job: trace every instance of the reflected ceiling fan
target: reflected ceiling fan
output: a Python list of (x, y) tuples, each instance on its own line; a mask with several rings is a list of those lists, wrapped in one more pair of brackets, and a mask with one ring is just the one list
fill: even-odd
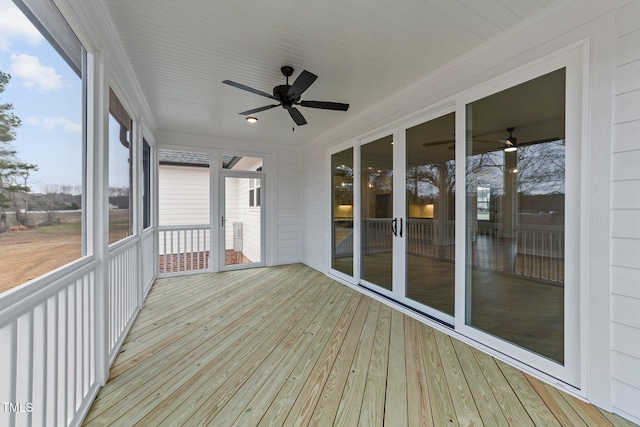
[[(559, 137), (554, 137), (524, 142), (519, 144), (518, 145), (517, 138), (512, 135), (515, 130), (515, 127), (510, 127), (505, 130), (510, 134), (506, 139), (488, 140), (475, 139), (471, 142), (494, 143), (494, 144), (499, 143), (503, 145), (503, 150), (506, 152), (516, 152), (519, 146), (523, 146), (543, 143), (556, 141), (562, 139)], [(423, 143), (423, 147), (427, 147), (454, 143), (448, 147), (451, 151), (455, 149), (455, 139), (453, 140), (446, 140), (429, 142)], [(479, 137), (495, 134), (496, 132), (485, 134), (477, 136)]]
[(317, 78), (317, 76), (305, 70), (296, 78), (292, 85), (289, 85), (289, 77), (293, 75), (294, 69), (290, 66), (284, 66), (280, 68), (282, 73), (286, 78), (286, 84), (277, 86), (273, 88), (273, 96), (267, 93), (229, 80), (224, 80), (222, 83), (262, 96), (278, 101), (279, 103), (257, 108), (239, 113), (246, 116), (270, 109), (280, 106), (287, 110), (295, 123), (299, 126), (307, 124), (307, 122), (302, 114), (295, 106), (341, 111), (347, 111), (350, 104), (320, 101), (310, 101), (300, 100), (301, 96), (313, 83)]

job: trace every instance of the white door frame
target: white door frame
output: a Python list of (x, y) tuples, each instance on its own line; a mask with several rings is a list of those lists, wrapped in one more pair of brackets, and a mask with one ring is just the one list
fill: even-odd
[[(581, 48), (575, 47), (506, 74), (476, 87), (457, 98), (456, 111), (456, 222), (455, 252), (456, 256), (455, 330), (472, 339), (485, 344), (521, 362), (576, 388), (581, 388), (581, 378), (582, 366), (580, 316), (581, 297), (580, 288), (581, 280), (579, 267), (581, 262), (580, 225), (584, 217), (581, 213), (581, 186), (580, 173), (583, 160), (581, 150), (582, 113), (583, 109), (582, 92), (583, 65)], [(564, 308), (564, 365), (466, 324), (467, 310), (467, 291), (466, 202), (466, 107), (469, 103), (565, 67), (566, 67), (565, 136), (566, 143), (565, 198), (565, 263)]]
[[(219, 267), (220, 271), (233, 270), (256, 267), (262, 267), (266, 265), (265, 257), (266, 251), (266, 214), (267, 206), (266, 175), (264, 172), (243, 171), (231, 171), (225, 170), (220, 172), (219, 177), (219, 216), (214, 222), (220, 231), (218, 234)], [(226, 190), (225, 185), (227, 177), (234, 178), (261, 179), (260, 222), (260, 261), (247, 264), (226, 265), (226, 249), (225, 247), (226, 233), (225, 231), (227, 226), (225, 217), (226, 213), (226, 205), (225, 198)]]

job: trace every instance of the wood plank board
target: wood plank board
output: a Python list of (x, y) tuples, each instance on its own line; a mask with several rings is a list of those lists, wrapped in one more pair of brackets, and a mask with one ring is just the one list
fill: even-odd
[(356, 352), (351, 364), (345, 383), (342, 397), (341, 397), (334, 421), (335, 425), (349, 425), (354, 426), (358, 424), (366, 381), (366, 372), (362, 372), (363, 368), (368, 367), (371, 356), (375, 335), (375, 327), (371, 326), (376, 324), (380, 309), (380, 303), (376, 301), (372, 304), (367, 316), (364, 327), (358, 340)]
[(382, 426), (384, 421), (384, 411), (386, 395), (387, 371), (388, 366), (390, 329), (391, 329), (391, 310), (388, 306), (383, 305), (380, 310), (377, 324), (375, 327), (375, 338), (367, 376), (360, 416), (358, 425), (367, 427)]
[(482, 372), (503, 414), (508, 425), (529, 426), (533, 427), (534, 424), (521, 403), (514, 394), (512, 389), (496, 363), (495, 359), (485, 353), (472, 348), (472, 353), (476, 360), (480, 369)]
[(316, 271), (300, 264), (157, 280), (111, 371), (111, 376), (86, 416), (85, 425), (231, 425), (235, 426), (330, 425), (401, 426), (596, 425), (629, 427), (633, 424), (575, 398), (383, 304), (337, 282)]
[(436, 340), (442, 366), (448, 386), (451, 391), (452, 400), (458, 420), (458, 423), (462, 426), (479, 426), (483, 425), (481, 417), (468, 384), (465, 377), (463, 369), (457, 357), (450, 338), (444, 334), (436, 332), (434, 335)]
[(299, 362), (294, 371), (273, 401), (269, 408), (257, 425), (261, 426), (282, 426), (292, 407), (297, 400), (319, 362), (329, 352), (333, 351), (337, 343), (344, 339), (344, 332), (351, 322), (362, 299), (361, 295), (351, 290), (347, 297), (347, 304), (341, 316), (336, 323), (327, 323), (322, 331), (327, 338), (317, 342)]
[(296, 375), (296, 368), (303, 359), (317, 353), (313, 349), (322, 347), (329, 337), (330, 328), (326, 328), (324, 323), (320, 321), (325, 316), (334, 318), (336, 324), (347, 304), (348, 299), (343, 297), (347, 293), (347, 288), (335, 290), (329, 301), (318, 314), (317, 319), (305, 332), (305, 337), (288, 355), (274, 373), (252, 397), (233, 424), (235, 426), (255, 425), (262, 419), (276, 397), (290, 378)]
[(410, 426), (434, 426), (433, 415), (431, 410), (429, 390), (427, 383), (427, 377), (422, 352), (419, 345), (418, 330), (418, 322), (414, 319), (405, 317), (404, 321), (405, 331), (405, 357), (407, 373), (407, 418)]
[(386, 396), (393, 396), (393, 398), (386, 398), (384, 414), (385, 419), (384, 424), (397, 426), (399, 427), (408, 426), (408, 415), (407, 376), (405, 350), (404, 323), (404, 316), (396, 310), (392, 310), (392, 314), (389, 344), (389, 361)]

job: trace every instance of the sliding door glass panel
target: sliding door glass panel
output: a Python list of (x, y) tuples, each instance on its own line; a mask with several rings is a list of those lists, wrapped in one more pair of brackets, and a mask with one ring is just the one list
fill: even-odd
[(353, 226), (353, 148), (348, 149), (331, 155), (332, 184), (332, 268), (353, 277), (353, 253), (354, 249)]
[(466, 324), (539, 354), (564, 365), (564, 335), (565, 303), (564, 299), (565, 175), (565, 68), (556, 71), (474, 102), (467, 105), (466, 190), (466, 262), (467, 276)]
[(361, 251), (362, 257), (361, 278), (369, 282), (388, 290), (392, 290), (392, 228), (393, 206), (393, 136), (388, 136), (361, 146), (361, 208), (362, 214), (361, 235)]
[(225, 266), (260, 263), (262, 259), (261, 248), (261, 222), (261, 197), (262, 179), (258, 177), (236, 177), (224, 176), (224, 236)]
[(454, 312), (454, 267), (455, 253), (454, 249), (455, 195), (455, 154), (454, 145), (455, 115), (452, 113), (440, 118), (406, 129), (406, 185), (407, 197), (406, 216), (407, 220), (406, 235), (406, 297), (453, 316)]

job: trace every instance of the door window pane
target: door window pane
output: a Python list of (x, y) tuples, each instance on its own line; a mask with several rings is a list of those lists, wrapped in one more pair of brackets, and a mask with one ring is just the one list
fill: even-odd
[(467, 105), (466, 203), (467, 245), (467, 324), (542, 355), (560, 363), (564, 363), (564, 305), (565, 152), (565, 68), (556, 71)]
[(393, 189), (393, 136), (388, 136), (361, 146), (361, 181), (362, 235), (361, 239), (362, 259), (361, 278), (388, 290), (392, 290), (392, 261)]
[(262, 158), (258, 157), (252, 157), (242, 156), (227, 154), (222, 154), (222, 165), (223, 169), (238, 171), (263, 171), (263, 162)]
[(455, 203), (455, 153), (454, 146), (455, 114), (451, 113), (440, 118), (406, 129), (406, 152), (407, 228), (406, 233), (407, 245), (406, 260), (407, 276), (406, 297), (453, 316), (454, 312)]
[(348, 275), (353, 277), (353, 251), (354, 247), (353, 226), (353, 183), (354, 179), (353, 170), (353, 148), (331, 155), (332, 183), (332, 262), (331, 267)]
[(261, 218), (262, 214), (260, 204), (250, 204), (249, 199), (256, 196), (255, 190), (249, 190), (250, 186), (261, 187), (261, 178), (234, 177), (225, 176), (224, 181), (224, 190), (225, 210), (223, 219), (224, 223), (225, 255), (225, 266), (233, 265), (258, 263), (262, 262), (261, 245)]

